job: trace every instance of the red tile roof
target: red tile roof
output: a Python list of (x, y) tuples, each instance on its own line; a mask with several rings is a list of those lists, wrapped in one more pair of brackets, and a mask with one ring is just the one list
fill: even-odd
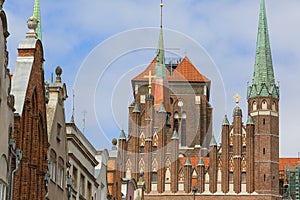
[(279, 171), (282, 171), (287, 169), (294, 170), (297, 165), (300, 166), (300, 158), (280, 158), (279, 161)]
[(168, 81), (180, 81), (197, 82), (210, 82), (210, 80), (199, 72), (189, 59), (186, 57), (184, 57), (184, 58), (179, 64), (173, 73), (173, 75), (168, 77)]
[[(173, 72), (171, 76), (167, 69), (166, 77), (167, 75), (167, 80), (173, 82), (210, 82), (210, 80), (199, 72), (189, 59), (185, 56), (180, 63), (178, 65), (174, 72)], [(153, 75), (155, 74), (156, 58), (154, 58), (148, 67), (140, 74), (131, 80), (136, 81), (148, 81), (148, 78), (145, 78), (145, 76), (148, 76), (150, 70)]]
[(156, 74), (155, 73), (156, 59), (155, 57), (150, 64), (144, 71), (134, 78), (133, 77), (132, 81), (147, 81), (147, 83), (149, 79), (147, 78), (144, 77), (149, 75), (149, 72), (150, 70), (152, 75)]

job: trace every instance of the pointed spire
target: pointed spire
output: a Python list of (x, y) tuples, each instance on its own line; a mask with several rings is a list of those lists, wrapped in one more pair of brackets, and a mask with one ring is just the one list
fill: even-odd
[(254, 124), (253, 118), (249, 115), (248, 114), (247, 125), (249, 124), (250, 125)]
[(174, 131), (171, 139), (180, 139), (178, 137), (178, 133), (175, 129)]
[(160, 106), (159, 113), (166, 113), (166, 110), (163, 102)]
[(187, 155), (186, 160), (184, 166), (191, 166), (192, 165), (191, 162), (189, 155), (188, 157)]
[(135, 106), (132, 112), (135, 113), (140, 113), (140, 110), (138, 104), (135, 104)]
[(230, 125), (227, 115), (225, 115), (224, 119), (222, 124), (225, 125)]
[(75, 123), (74, 117), (75, 113), (75, 96), (74, 89), (72, 89), (72, 94), (73, 92), (72, 99), (72, 110), (71, 123)]
[(42, 35), (41, 24), (41, 20), (40, 5), (40, 0), (34, 0), (33, 18), (34, 16), (38, 21), (38, 25), (36, 30), (35, 30), (37, 34), (37, 38), (40, 40), (42, 40)]
[(210, 145), (210, 147), (213, 146), (217, 146), (217, 143), (215, 139), (214, 134), (211, 139), (209, 147)]
[(252, 86), (249, 87), (248, 92), (248, 98), (251, 98), (259, 96), (274, 96), (275, 98), (279, 98), (279, 95), (273, 95), (273, 90), (279, 90), (275, 83), (275, 80), (272, 59), (270, 44), (268, 28), (267, 19), (266, 13), (265, 0), (261, 0), (261, 4), (260, 11), (258, 31), (256, 47), (256, 55), (255, 62), (253, 79)]
[(164, 78), (166, 77), (165, 60), (164, 45), (163, 36), (162, 19), (162, 12), (164, 4), (163, 4), (162, 0), (160, 5), (161, 9), (161, 15), (160, 32), (158, 46), (157, 54), (156, 59), (155, 77), (158, 78)]
[(122, 130), (119, 137), (119, 140), (121, 140), (125, 139), (126, 141), (126, 136), (124, 130)]
[(198, 166), (204, 166), (204, 162), (202, 157), (201, 156), (198, 162)]

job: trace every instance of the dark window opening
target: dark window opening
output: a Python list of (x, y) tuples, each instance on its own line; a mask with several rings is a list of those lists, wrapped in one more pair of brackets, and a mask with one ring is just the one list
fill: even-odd
[(242, 183), (246, 183), (246, 172), (242, 172)]
[(182, 119), (181, 130), (181, 146), (186, 146), (186, 120), (184, 119)]
[(264, 117), (263, 121), (263, 125), (265, 125), (266, 121)]
[(229, 175), (229, 182), (232, 183), (233, 183), (233, 172), (230, 172)]
[(168, 125), (166, 128), (166, 135), (169, 136), (170, 134), (170, 127)]
[(152, 172), (151, 181), (152, 182), (157, 182), (157, 172)]
[(140, 153), (144, 153), (144, 146), (140, 146)]
[(174, 130), (176, 130), (178, 132), (179, 123), (177, 118), (176, 120), (175, 118), (174, 123)]
[(166, 118), (166, 125), (170, 125), (169, 126), (171, 125), (170, 118), (171, 114), (169, 113), (167, 113)]
[(246, 146), (243, 146), (242, 148), (242, 152), (245, 153), (246, 153)]
[(157, 152), (157, 146), (153, 146), (153, 152)]
[(265, 148), (263, 148), (263, 155), (265, 155), (266, 151), (265, 153)]
[(264, 173), (264, 183), (266, 180), (266, 175)]
[(229, 149), (229, 153), (233, 153), (233, 146), (230, 146)]

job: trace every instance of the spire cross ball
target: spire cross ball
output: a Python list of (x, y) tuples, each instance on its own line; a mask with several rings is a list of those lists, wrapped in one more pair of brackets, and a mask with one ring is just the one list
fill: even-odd
[(162, 21), (163, 9), (164, 3), (163, 5), (163, 0), (161, 0), (160, 6), (161, 8), (161, 21), (160, 26), (162, 29)]
[(236, 106), (240, 105), (239, 104), (239, 99), (242, 97), (237, 93), (234, 97), (236, 101)]
[(152, 78), (156, 78), (155, 77), (154, 75), (153, 77), (150, 69), (149, 74), (150, 75), (144, 76), (144, 78), (148, 78), (149, 83), (148, 81), (149, 86), (148, 84), (149, 91), (149, 94), (151, 94), (151, 90), (152, 86), (151, 87), (152, 82)]

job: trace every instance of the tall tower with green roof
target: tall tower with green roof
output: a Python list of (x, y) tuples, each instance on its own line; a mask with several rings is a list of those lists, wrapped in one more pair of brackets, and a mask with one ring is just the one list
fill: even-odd
[(34, 4), (33, 17), (34, 17), (39, 21), (38, 26), (36, 30), (37, 38), (40, 40), (42, 40), (42, 35), (41, 24), (41, 20), (40, 5), (40, 0), (34, 0)]
[[(155, 70), (155, 74), (153, 82), (153, 86), (154, 90), (153, 89), (154, 101), (154, 106), (156, 111), (160, 110), (159, 109), (162, 105), (164, 106), (167, 94), (167, 91), (165, 87), (167, 83), (166, 78), (166, 70), (165, 57), (165, 53), (163, 35), (162, 15), (163, 11), (163, 7), (164, 5), (162, 0), (161, 1), (160, 5), (161, 11), (160, 32), (159, 37), (157, 53), (156, 57)], [(168, 104), (165, 105), (168, 106)]]
[(251, 84), (248, 88), (248, 110), (249, 114), (253, 119), (255, 126), (255, 151), (254, 155), (255, 163), (255, 191), (261, 194), (279, 195), (279, 182), (278, 178), (279, 164), (279, 88), (275, 81), (271, 52), (267, 21), (265, 0), (261, 0), (260, 14), (259, 19), (258, 31), (256, 49), (256, 54), (253, 79)]

